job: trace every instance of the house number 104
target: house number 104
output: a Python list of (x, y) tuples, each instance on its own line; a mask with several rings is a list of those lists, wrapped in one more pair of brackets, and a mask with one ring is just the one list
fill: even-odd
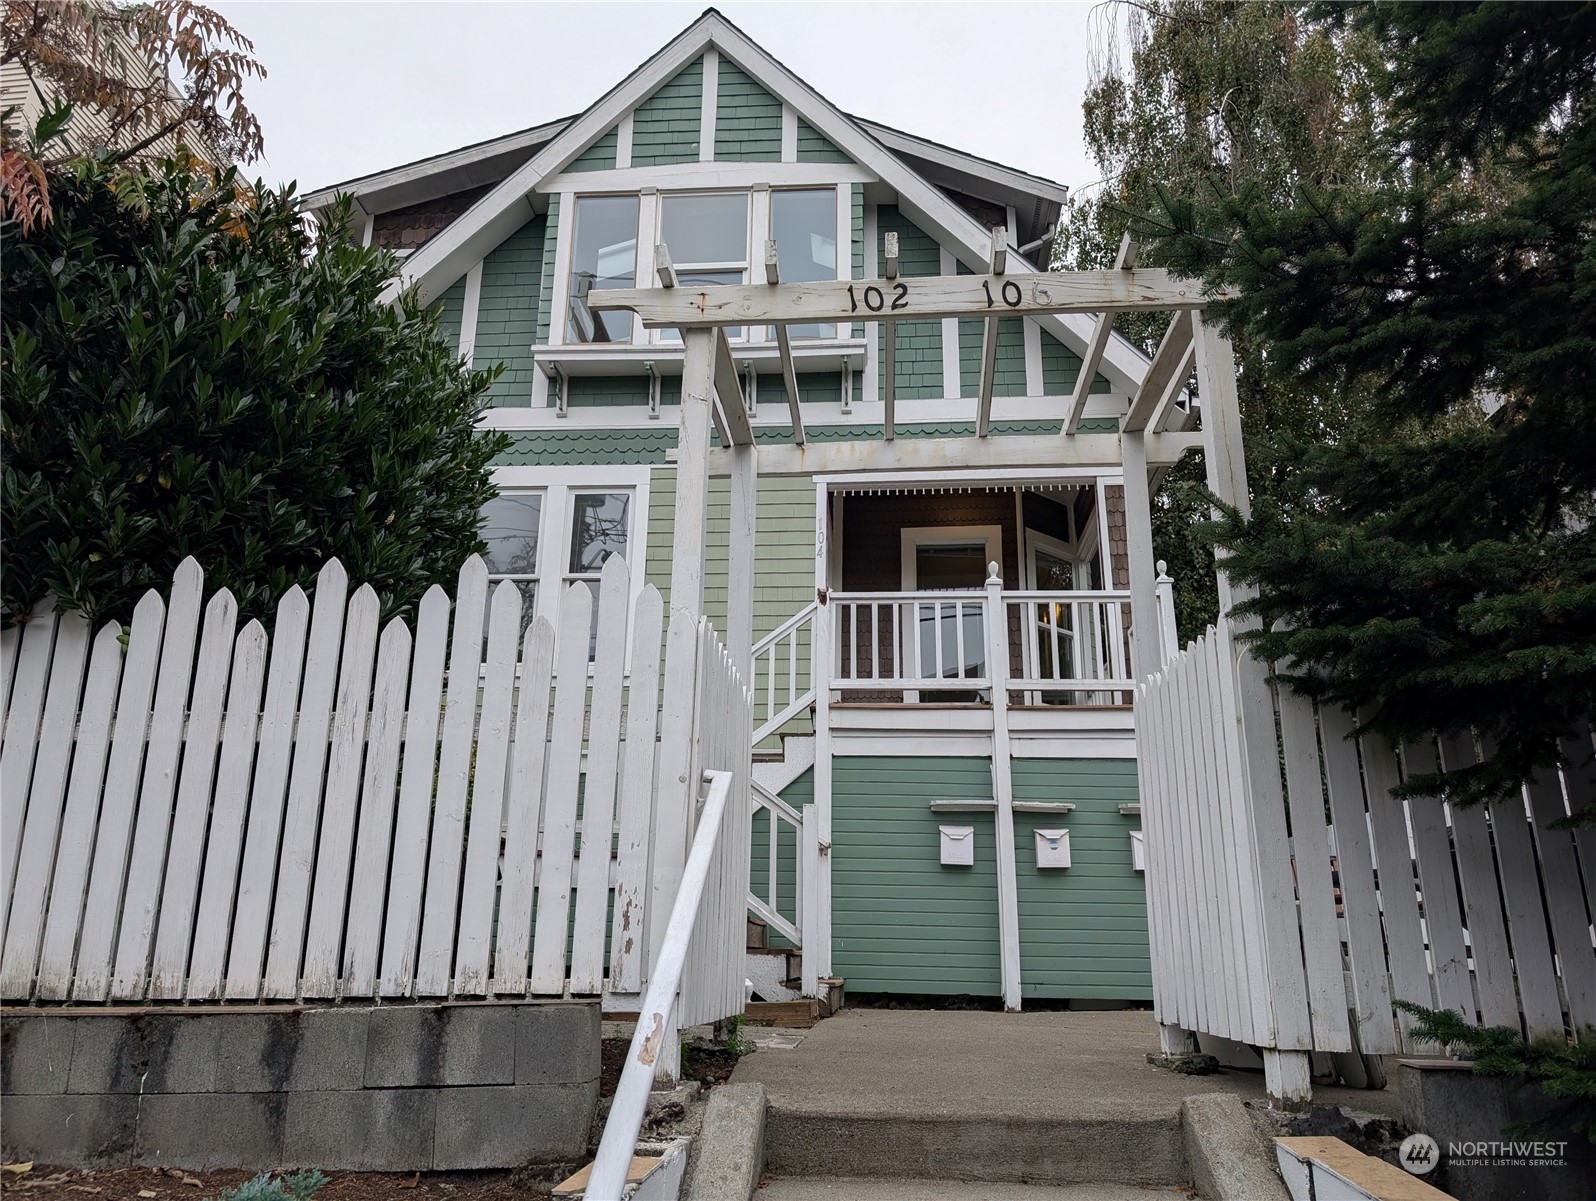
[[(890, 306), (882, 289), (874, 285), (865, 285), (862, 295), (863, 307), (871, 312), (896, 311), (908, 308), (908, 284), (900, 281), (893, 285)], [(1000, 289), (1000, 296), (1003, 304), (1009, 307), (1017, 307), (1022, 303), (1023, 295), (1020, 285), (1012, 280), (1005, 280)], [(861, 306), (861, 297), (854, 284), (849, 284), (850, 312), (858, 312)], [(987, 307), (995, 307), (997, 303), (992, 294), (990, 281), (983, 280), (982, 285)]]

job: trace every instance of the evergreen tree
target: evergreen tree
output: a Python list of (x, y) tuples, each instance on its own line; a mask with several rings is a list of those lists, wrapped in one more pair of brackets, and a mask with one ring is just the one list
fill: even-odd
[(234, 174), (168, 161), (143, 174), (120, 170), (107, 159), (83, 159), (50, 177), (54, 220), (25, 234), (7, 221), (0, 383), (5, 395), (0, 510), (5, 529), (5, 570), (0, 592), (7, 620), (16, 620), (49, 595), (95, 620), (127, 619), (145, 589), (166, 587), (178, 562), (192, 554), (212, 585), (231, 588), (244, 615), (263, 617), (291, 584), (310, 585), (321, 562), (337, 555), (356, 581), (373, 584), (391, 615), (414, 604), (430, 584), (451, 582), (463, 558), (480, 547), (477, 509), (494, 493), (487, 467), (505, 439), (475, 429), (491, 373), (465, 371), (438, 331), (436, 315), (406, 298), (392, 306), (381, 299), (398, 266), (391, 253), (355, 244), (338, 218), (311, 232), (289, 191), (242, 185)]
[(1493, 751), (1483, 766), (1410, 779), (1409, 790), (1471, 801), (1502, 795), (1557, 759), (1559, 738), (1581, 772), (1590, 772), (1588, 721), (1596, 691), (1596, 172), (1596, 4), (1473, 3), (1377, 4), (1314, 9), (1311, 24), (1331, 36), (1367, 36), (1380, 51), (1371, 81), (1381, 119), (1378, 159), (1360, 180), (1299, 180), (1286, 200), (1255, 184), (1217, 179), (1201, 204), (1167, 193), (1147, 232), (1174, 232), (1160, 243), (1170, 265), (1239, 294), (1215, 310), (1240, 339), (1268, 349), (1251, 364), (1268, 386), (1302, 386), (1328, 396), (1368, 395), (1368, 403), (1349, 427), (1282, 443), (1301, 466), (1258, 494), (1250, 521), (1232, 513), (1219, 531), (1233, 577), (1257, 586), (1257, 597), (1242, 607), (1264, 623), (1256, 648), (1294, 688), (1361, 713), (1363, 726), (1399, 740), (1475, 729)]

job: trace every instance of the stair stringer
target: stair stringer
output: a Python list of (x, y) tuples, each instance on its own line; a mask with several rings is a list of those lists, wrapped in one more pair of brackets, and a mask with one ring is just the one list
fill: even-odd
[(779, 760), (756, 760), (753, 765), (753, 779), (763, 787), (779, 796), (782, 790), (792, 783), (806, 770), (814, 766), (816, 751), (816, 738), (812, 735), (794, 735), (783, 737), (783, 757)]

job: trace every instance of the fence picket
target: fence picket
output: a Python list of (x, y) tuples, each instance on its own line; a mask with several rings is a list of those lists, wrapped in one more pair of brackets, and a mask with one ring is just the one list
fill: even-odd
[(134, 802), (139, 785), (166, 610), (162, 597), (153, 590), (146, 593), (135, 608), (120, 688), (103, 796), (99, 800), (98, 824), (74, 968), (72, 999), (104, 1001), (109, 994), (111, 958), (117, 928), (134, 817)]
[[(1449, 805), (1456, 865), (1462, 891), (1464, 914), (1481, 1017), (1487, 1026), (1517, 1026), (1520, 1012), (1517, 1000), (1502, 905), (1484, 805), (1465, 808)], [(1462, 768), (1478, 762), (1471, 733), (1442, 740), (1442, 760), (1447, 770)]]
[(531, 991), (542, 995), (563, 993), (566, 975), (566, 943), (570, 904), (576, 815), (587, 685), (587, 647), (593, 600), (587, 584), (578, 582), (567, 587), (560, 601), (552, 733), (532, 950)]
[(1596, 765), (1593, 761), (1592, 732), (1587, 724), (1579, 733), (1566, 734), (1559, 742), (1559, 749), (1564, 761), (1562, 772), (1568, 799), (1568, 807), (1571, 814), (1585, 814), (1588, 820), (1573, 828), (1573, 836), (1583, 868), (1584, 894), (1589, 913), (1596, 919)]
[(1334, 901), (1328, 832), (1324, 820), (1325, 803), (1313, 703), (1283, 687), (1279, 694), (1280, 721), (1291, 827), (1291, 840), (1299, 899), (1299, 912), (1315, 1050), (1345, 1052), (1352, 1050), (1339, 930)]
[(310, 999), (334, 996), (339, 976), (367, 722), (375, 661), (380, 605), (374, 589), (364, 584), (348, 603), (326, 781), (322, 796), (320, 830), (299, 994)]
[(517, 646), (521, 627), (522, 597), (514, 581), (502, 581), (493, 592), (490, 609), (486, 674), (482, 693), (467, 835), (465, 867), (454, 968), (454, 994), (480, 996), (487, 992), (503, 822)]
[[(1425, 925), (1430, 947), (1439, 1008), (1457, 1010), (1469, 1023), (1475, 1020), (1475, 1004), (1462, 933), (1462, 917), (1459, 907), (1445, 810), (1439, 798), (1419, 797), (1410, 802), (1408, 808), (1419, 870)], [(1406, 776), (1435, 771), (1438, 765), (1434, 746), (1429, 740), (1404, 744), (1402, 758)]]
[(598, 600), (598, 624), (582, 822), (581, 851), (577, 866), (575, 917), (569, 970), (570, 990), (575, 996), (602, 992), (605, 945), (605, 923), (609, 907), (611, 854), (619, 761), (629, 579), (626, 562), (614, 555), (603, 565)]
[(169, 832), (199, 621), (204, 573), (191, 556), (178, 565), (169, 599), (144, 770), (125, 892), (123, 896), (111, 991), (117, 999), (137, 999), (143, 996)]
[(0, 751), (0, 933), (8, 916), (22, 838), (23, 827), (50, 670), (51, 656), (58, 620), (49, 597), (37, 606), (21, 633), (12, 702), (8, 709), (4, 747)]
[(12, 685), (15, 679), (15, 671), (20, 650), (22, 627), (18, 625), (13, 625), (0, 630), (0, 728), (3, 728), (5, 718), (9, 711)]
[(1534, 834), (1540, 857), (1557, 962), (1561, 969), (1571, 1022), (1575, 1028), (1596, 1024), (1596, 954), (1592, 953), (1590, 928), (1581, 899), (1580, 873), (1571, 832), (1553, 826), (1567, 815), (1559, 775), (1544, 769), (1527, 787), (1533, 814)]
[(227, 1000), (254, 1000), (260, 993), (272, 897), (279, 870), (279, 854), (310, 615), (310, 603), (304, 591), (296, 584), (279, 599), (271, 639), (271, 654), (267, 673), (266, 696), (258, 733), (258, 746), (224, 991)]
[(243, 839), (267, 649), (267, 636), (263, 626), (252, 619), (241, 632), (235, 646), (228, 691), (226, 715), (192, 949), (188, 973), (187, 997), (192, 1000), (214, 1000), (221, 994)]
[(556, 631), (546, 618), (538, 617), (523, 635), (512, 768), (507, 806), (498, 933), (494, 966), (493, 992), (523, 996), (527, 986), (540, 821), (544, 802), (544, 781)]
[(1226, 1017), (1225, 1036), (1243, 1042), (1250, 1032), (1250, 1001), (1245, 992), (1246, 970), (1243, 939), (1239, 925), (1239, 913), (1232, 909), (1232, 901), (1240, 897), (1232, 879), (1234, 850), (1225, 834), (1229, 823), (1225, 813), (1232, 791), (1227, 785), (1229, 766), (1222, 716), (1223, 708), (1218, 693), (1223, 681), (1224, 648), (1216, 634), (1208, 639), (1206, 669), (1201, 673), (1197, 716), (1205, 755), (1203, 819), (1207, 858), (1205, 868), (1213, 882), (1208, 892), (1217, 943), (1212, 949), (1223, 995)]
[(343, 967), (343, 996), (368, 997), (375, 994), (383, 917), (383, 905), (389, 876), (400, 752), (405, 716), (407, 678), (411, 667), (412, 636), (404, 621), (396, 616), (385, 626), (378, 645), (370, 730), (360, 804), (359, 833), (351, 888)]
[(409, 691), (394, 846), (384, 926), (379, 992), (384, 997), (409, 995), (413, 985), (419, 947), (422, 899), (428, 855), (431, 813), (451, 604), (445, 590), (435, 585), (426, 592), (419, 607)]
[(646, 585), (636, 602), (633, 639), (633, 656), (627, 700), (626, 735), (617, 818), (618, 826), (611, 947), (610, 986), (614, 992), (640, 992), (645, 949), (643, 911), (648, 885), (648, 850), (652, 812), (659, 703), (659, 671), (663, 624), (663, 602), (657, 587)]
[[(121, 626), (113, 622), (104, 626), (94, 640), (75, 751), (49, 889), (49, 912), (46, 920), (41, 896), (37, 915), (44, 924), (36, 988), (39, 999), (60, 1000), (67, 997), (72, 975), (72, 957), (77, 940), (110, 739), (110, 728), (122, 665)], [(34, 937), (38, 927), (31, 920), (19, 930), (23, 912), (32, 913), (32, 908), (14, 912), (6, 940), (5, 979), (0, 984), (0, 996), (25, 995), (34, 957), (31, 948), (13, 957), (15, 943)], [(31, 868), (30, 848), (25, 845), (17, 889), (20, 897)], [(25, 961), (29, 972), (11, 973)]]
[(1334, 705), (1319, 710), (1326, 779), (1334, 827), (1353, 993), (1351, 999), (1360, 1050), (1365, 1054), (1393, 1054), (1397, 1052), (1388, 974), (1381, 932), (1372, 853), (1356, 746), (1349, 738), (1353, 727), (1348, 712)]
[(173, 823), (180, 836), (172, 839), (167, 851), (148, 995), (156, 999), (176, 999), (183, 995), (218, 752), (218, 740), (235, 635), (237, 604), (230, 592), (222, 588), (212, 598), (205, 609)]
[(284, 824), (262, 997), (277, 998), (297, 995), (325, 769), (329, 751), (329, 733), (343, 628), (348, 579), (342, 564), (334, 558), (323, 567), (317, 578)]
[(22, 830), (20, 859), (12, 883), (10, 915), (5, 928), (4, 953), (0, 960), (0, 982), (7, 986), (3, 995), (18, 995), (8, 987), (15, 981), (21, 984), (20, 994), (26, 995), (36, 967), (47, 895), (57, 848), (78, 711), (88, 660), (90, 625), (79, 613), (62, 614), (56, 635), (35, 768), (27, 800), (27, 811)]
[(417, 996), (441, 996), (448, 992), (456, 925), (466, 804), (473, 746), (488, 582), (485, 562), (473, 555), (460, 569), (450, 650), (448, 686), (443, 719), (443, 735), (439, 752), (437, 793), (433, 812), (419, 956), (415, 982)]

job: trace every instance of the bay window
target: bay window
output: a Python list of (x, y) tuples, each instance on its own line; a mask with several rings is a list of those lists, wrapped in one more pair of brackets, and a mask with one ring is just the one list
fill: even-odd
[[(784, 284), (838, 279), (837, 201), (835, 188), (820, 189), (778, 190), (771, 192), (769, 237), (777, 243), (780, 278)], [(835, 338), (835, 324), (806, 324), (788, 326), (789, 336), (795, 338)]]
[[(661, 197), (660, 240), (668, 247), (680, 286), (696, 287), (746, 283), (750, 259), (749, 200), (747, 193), (713, 193), (709, 194), (667, 194)], [(680, 341), (679, 330), (662, 331), (662, 340)], [(741, 338), (742, 328), (727, 328), (727, 338)]]
[(591, 289), (629, 288), (635, 285), (636, 271), (639, 200), (636, 196), (580, 197), (576, 202), (568, 281), (568, 306), (565, 341), (575, 343), (627, 343), (631, 341), (632, 313), (624, 311), (593, 313), (585, 302)]

